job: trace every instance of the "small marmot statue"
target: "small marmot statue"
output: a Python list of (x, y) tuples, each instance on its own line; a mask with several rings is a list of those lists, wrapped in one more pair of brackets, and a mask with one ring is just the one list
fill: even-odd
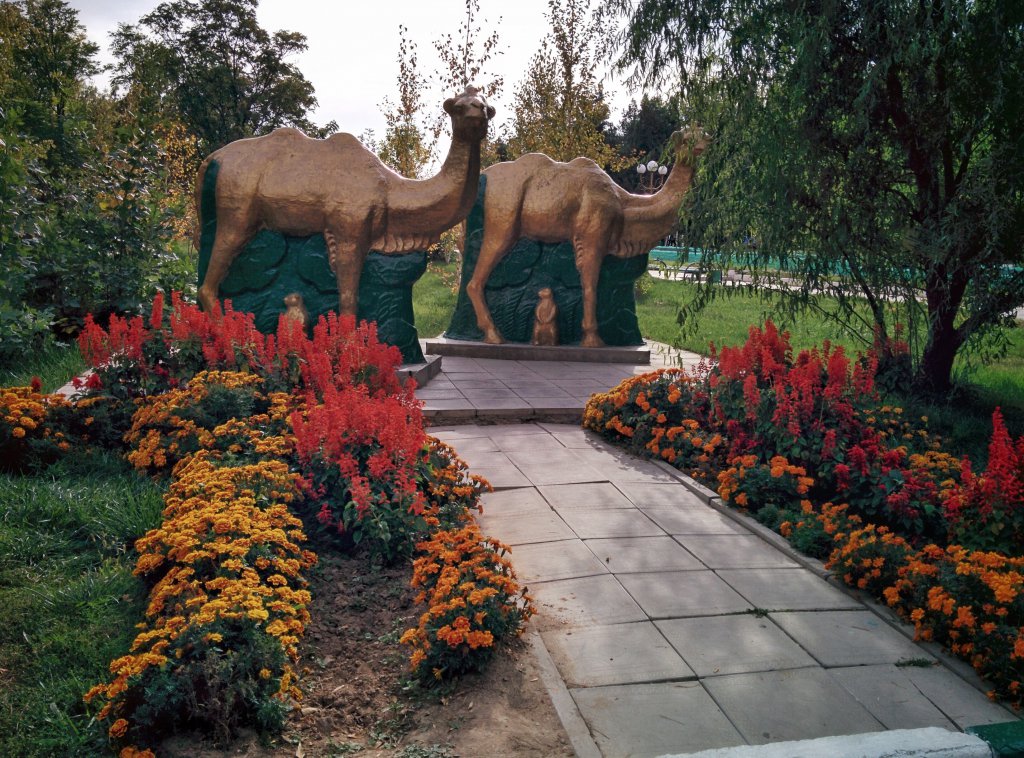
[(535, 318), (531, 344), (553, 346), (558, 344), (557, 306), (553, 298), (553, 294), (550, 288), (546, 287), (538, 291), (539, 301), (535, 310)]
[(304, 329), (308, 327), (309, 321), (309, 315), (304, 303), (302, 295), (296, 292), (293, 292), (284, 297), (283, 301), (286, 307), (285, 318), (300, 323)]

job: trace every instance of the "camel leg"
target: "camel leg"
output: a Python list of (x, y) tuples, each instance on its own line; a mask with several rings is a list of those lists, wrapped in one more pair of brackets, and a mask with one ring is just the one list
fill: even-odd
[(599, 335), (596, 310), (597, 306), (597, 288), (603, 256), (599, 254), (598, 246), (590, 242), (577, 238), (574, 243), (577, 270), (579, 272), (582, 289), (583, 309), (581, 347), (600, 347), (605, 345)]
[(330, 256), (333, 261), (339, 296), (339, 315), (357, 316), (359, 283), (365, 260), (368, 253), (368, 244), (360, 244), (347, 238), (344, 233), (328, 229), (324, 234), (330, 248)]
[(496, 223), (488, 227), (485, 218), (484, 234), (477, 262), (472, 276), (466, 287), (466, 292), (473, 306), (478, 326), (484, 333), (484, 342), (491, 344), (502, 344), (504, 340), (494, 323), (490, 310), (487, 305), (484, 292), (486, 283), (494, 269), (514, 243), (509, 232), (496, 230)]
[(255, 231), (243, 222), (225, 218), (218, 220), (216, 235), (212, 247), (208, 266), (202, 283), (197, 292), (199, 302), (205, 312), (212, 313), (218, 301), (220, 285), (226, 277), (232, 263), (244, 247), (255, 235)]

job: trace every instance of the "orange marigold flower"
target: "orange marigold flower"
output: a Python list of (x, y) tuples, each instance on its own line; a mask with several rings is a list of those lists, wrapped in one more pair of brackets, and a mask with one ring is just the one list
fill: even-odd
[(126, 734), (129, 725), (127, 719), (121, 718), (115, 721), (108, 730), (109, 737), (117, 739), (122, 737)]

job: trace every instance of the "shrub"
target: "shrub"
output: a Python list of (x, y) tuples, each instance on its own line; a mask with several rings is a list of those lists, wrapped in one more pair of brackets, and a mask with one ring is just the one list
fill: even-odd
[(315, 556), (298, 545), (305, 539), (300, 521), (288, 512), (288, 503), (295, 497), (295, 477), (280, 460), (242, 466), (217, 466), (216, 455), (201, 451), (178, 465), (166, 498), (163, 524), (135, 542), (139, 557), (134, 572), (152, 584), (146, 616), (129, 654), (111, 662), (112, 681), (95, 685), (85, 696), (87, 703), (99, 697), (104, 703), (96, 718), (111, 721), (110, 737), (121, 744), (151, 743), (180, 724), (207, 729), (223, 743), (241, 723), (249, 723), (268, 730), (280, 729), (288, 699), (302, 697), (294, 682), (297, 644), (310, 618), (306, 609), (310, 597), (301, 574), (315, 563)]
[(1004, 423), (998, 407), (993, 414), (993, 431), (986, 470), (980, 474), (974, 474), (968, 459), (963, 460), (959, 484), (953, 485), (945, 495), (945, 512), (953, 537), (967, 548), (979, 550), (994, 550), (1007, 554), (1019, 555), (1024, 545), (1024, 436), (1013, 443)]
[(414, 561), (413, 587), (421, 589), (415, 600), (428, 606), (416, 627), (406, 631), (400, 641), (413, 649), (410, 661), (413, 674), (424, 682), (437, 681), (480, 669), (490, 658), (498, 641), (521, 633), (523, 625), (534, 612), (530, 598), (517, 582), (511, 565), (505, 555), (509, 549), (496, 540), (483, 536), (478, 526), (471, 520), (460, 528), (438, 531), (416, 546), (421, 555)]
[(297, 458), (304, 473), (302, 488), (307, 504), (315, 508), (317, 521), (329, 531), (339, 535), (346, 546), (361, 546), (387, 563), (412, 554), (415, 533), (422, 532), (424, 499), (416, 484), (416, 468), (425, 439), (420, 408), (411, 396), (373, 395), (362, 385), (335, 388), (328, 385), (322, 389), (322, 403), (311, 391), (307, 396), (305, 408), (295, 411), (291, 417)]

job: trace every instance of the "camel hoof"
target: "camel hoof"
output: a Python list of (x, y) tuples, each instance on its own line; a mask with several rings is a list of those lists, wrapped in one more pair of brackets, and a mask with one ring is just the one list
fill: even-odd
[(580, 344), (583, 347), (603, 347), (606, 345), (598, 335), (588, 335), (583, 337)]
[(486, 332), (483, 341), (487, 344), (503, 344), (504, 340), (500, 334), (495, 330), (491, 330)]

